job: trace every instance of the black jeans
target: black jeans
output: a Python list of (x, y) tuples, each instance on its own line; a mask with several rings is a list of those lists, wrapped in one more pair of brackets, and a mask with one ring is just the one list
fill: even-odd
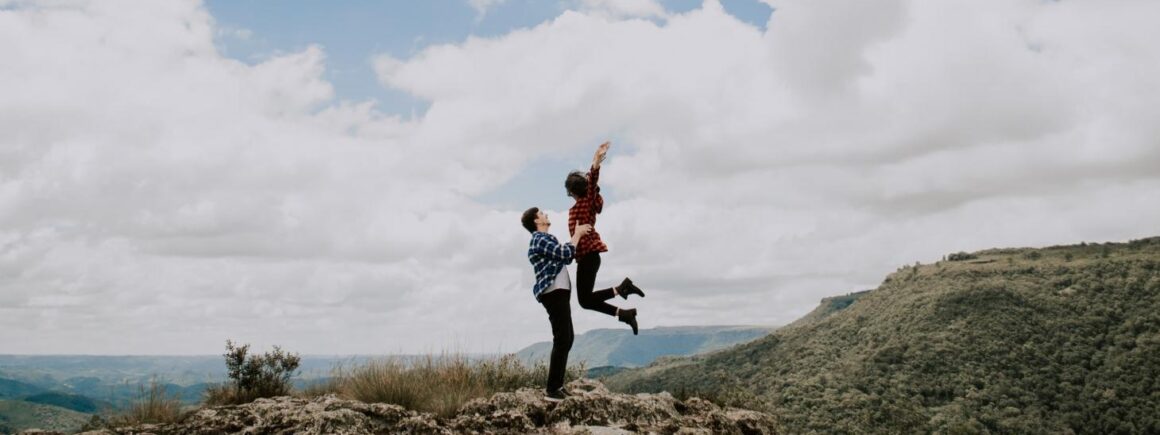
[(547, 311), (552, 330), (553, 337), (546, 391), (551, 392), (563, 387), (568, 355), (573, 343), (574, 333), (570, 310), (570, 302), (571, 292), (566, 290), (555, 290), (544, 294), (540, 297), (540, 301)]
[(577, 259), (577, 292), (579, 304), (582, 308), (601, 312), (614, 317), (617, 312), (617, 307), (604, 302), (616, 296), (612, 288), (593, 292), (596, 276), (601, 264), (600, 252), (592, 252)]

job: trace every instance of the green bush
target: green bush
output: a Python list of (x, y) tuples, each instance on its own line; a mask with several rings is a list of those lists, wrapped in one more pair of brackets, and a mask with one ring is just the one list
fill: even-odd
[(978, 258), (976, 255), (965, 252), (957, 252), (950, 254), (946, 257), (948, 261), (964, 261)]
[(290, 380), (297, 370), (300, 362), (300, 357), (296, 354), (285, 353), (279, 346), (274, 346), (273, 350), (262, 355), (249, 354), (249, 345), (235, 346), (232, 341), (227, 340), (225, 358), (228, 376), (231, 381), (226, 384), (211, 387), (206, 390), (205, 402), (209, 405), (218, 405), (247, 403), (259, 398), (265, 398), (292, 394), (292, 387)]

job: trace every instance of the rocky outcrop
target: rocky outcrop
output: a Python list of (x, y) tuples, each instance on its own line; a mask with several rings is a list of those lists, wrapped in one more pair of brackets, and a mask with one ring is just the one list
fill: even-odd
[(567, 388), (573, 395), (558, 403), (546, 402), (542, 392), (535, 389), (524, 389), (468, 402), (452, 417), (442, 418), (386, 404), (369, 404), (328, 395), (308, 400), (289, 397), (261, 399), (245, 405), (205, 408), (192, 413), (180, 423), (86, 432), (85, 435), (155, 434), (210, 434), (233, 433), (266, 434), (374, 434), (393, 433), (430, 434), (619, 434), (642, 433), (675, 434), (778, 434), (776, 420), (768, 414), (732, 408), (722, 408), (701, 399), (677, 400), (668, 393), (627, 395), (612, 393), (597, 381), (584, 379), (570, 383)]

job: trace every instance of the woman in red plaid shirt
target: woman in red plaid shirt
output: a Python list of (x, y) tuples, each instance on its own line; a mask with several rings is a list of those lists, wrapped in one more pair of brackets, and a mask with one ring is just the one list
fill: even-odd
[(577, 294), (580, 306), (585, 309), (597, 311), (610, 315), (631, 326), (634, 335), (638, 334), (637, 309), (620, 309), (606, 302), (617, 294), (626, 299), (631, 293), (644, 297), (644, 293), (627, 277), (618, 286), (594, 292), (595, 279), (601, 263), (600, 253), (608, 250), (595, 229), (596, 215), (602, 211), (603, 199), (599, 192), (598, 180), (600, 165), (605, 158), (611, 142), (605, 142), (599, 146), (594, 156), (591, 168), (587, 176), (579, 171), (571, 172), (564, 183), (569, 196), (575, 199), (575, 203), (569, 211), (568, 225), (570, 234), (574, 234), (577, 225), (592, 225), (593, 229), (581, 238), (576, 246), (575, 256), (577, 263)]

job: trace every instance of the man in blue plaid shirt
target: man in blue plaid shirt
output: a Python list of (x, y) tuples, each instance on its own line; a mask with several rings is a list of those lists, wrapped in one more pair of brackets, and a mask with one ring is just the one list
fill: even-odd
[(527, 256), (535, 271), (535, 282), (533, 286), (533, 295), (544, 307), (548, 313), (553, 335), (553, 342), (546, 388), (547, 400), (557, 402), (563, 400), (568, 394), (563, 387), (568, 354), (573, 342), (574, 334), (570, 311), (570, 299), (571, 283), (566, 266), (571, 263), (575, 255), (575, 247), (579, 240), (591, 230), (591, 225), (583, 225), (577, 226), (570, 241), (562, 245), (555, 237), (547, 232), (551, 224), (548, 216), (537, 208), (533, 207), (524, 212), (520, 222), (532, 235)]

